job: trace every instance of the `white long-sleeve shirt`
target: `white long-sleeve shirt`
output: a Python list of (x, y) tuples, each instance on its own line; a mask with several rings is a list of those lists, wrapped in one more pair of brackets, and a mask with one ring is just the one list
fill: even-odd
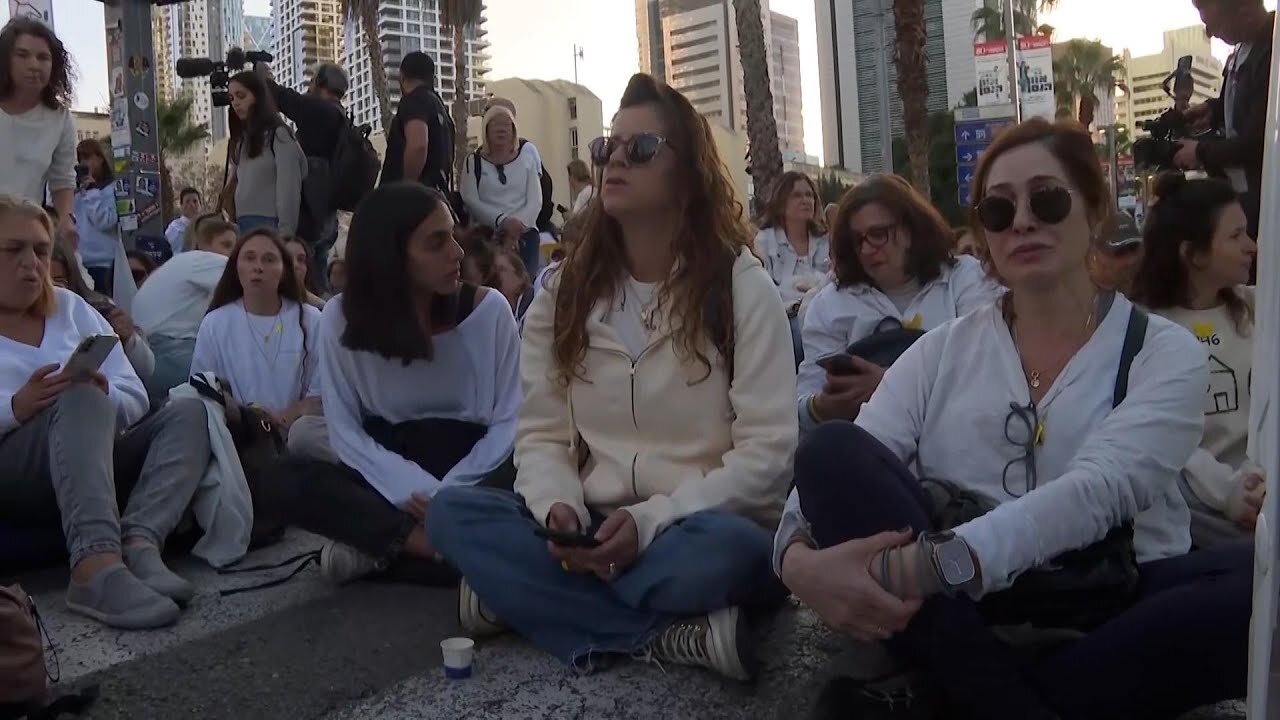
[(68, 108), (54, 110), (40, 104), (25, 113), (13, 116), (0, 109), (0, 193), (24, 198), (38, 204), (45, 204), (46, 186), (50, 192), (75, 189), (76, 135), (74, 123)]
[[(332, 448), (343, 462), (358, 472), (391, 503), (401, 505), (417, 492), (431, 496), (446, 484), (476, 485), (506, 460), (514, 448), (517, 416), (522, 400), (519, 372), (519, 336), (511, 308), (499, 292), (487, 291), (469, 316), (457, 328), (432, 336), (433, 361), (417, 360), (405, 365), (401, 360), (346, 348), (341, 341), (347, 324), (341, 294), (330, 301), (322, 313), (319, 350), (322, 397)], [(363, 430), (364, 417), (375, 416), (394, 424), (425, 418), (447, 418), (483, 424), (488, 430), (467, 455), (442, 478), (434, 477), (419, 465), (383, 447)]]
[(220, 254), (194, 250), (172, 258), (150, 275), (134, 297), (132, 312), (135, 323), (149, 336), (195, 339), (212, 298), (213, 292), (225, 269), (228, 258)]
[(905, 308), (901, 308), (884, 292), (865, 284), (841, 288), (833, 282), (818, 292), (807, 308), (802, 332), (804, 359), (798, 369), (797, 389), (798, 401), (797, 413), (802, 434), (819, 425), (809, 412), (809, 397), (821, 391), (826, 379), (825, 371), (815, 363), (824, 356), (846, 350), (850, 345), (871, 335), (885, 318), (895, 318), (905, 327), (929, 330), (991, 303), (1003, 292), (1002, 288), (987, 277), (979, 261), (969, 256), (960, 256), (952, 266), (944, 266), (939, 277), (920, 287)]
[[(1114, 386), (1132, 304), (1119, 294), (1089, 341), (1067, 364), (1036, 408), (1044, 433), (1034, 455), (1039, 487), (1014, 499), (1004, 490), (1003, 469), (1024, 452), (1005, 438), (1005, 424), (1012, 404), (1029, 405), (1026, 377), (1007, 325), (995, 304), (930, 331), (891, 366), (871, 400), (863, 406), (856, 422), (906, 463), (913, 459), (916, 476), (948, 480), (999, 503), (994, 510), (955, 529), (978, 556), (985, 593), (1006, 588), (1021, 574), (1064, 552), (1089, 545), (1123, 522), (1134, 520), (1136, 553), (1142, 562), (1186, 553), (1190, 549), (1189, 511), (1178, 485), (1179, 473), (1199, 440), (1203, 421), (1201, 407), (1207, 378), (1204, 349), (1187, 331), (1160, 317), (1151, 315), (1143, 347), (1132, 363), (1126, 400), (1112, 410)], [(775, 539), (775, 570), (791, 537), (806, 526), (794, 491)], [(1020, 492), (1026, 477), (1016, 461), (1009, 480)]]
[[(13, 397), (26, 383), (36, 369), (49, 364), (65, 364), (85, 337), (93, 335), (115, 335), (113, 329), (101, 314), (76, 294), (66, 289), (55, 288), (56, 308), (45, 321), (44, 334), (39, 346), (34, 347), (0, 335), (0, 437), (20, 426), (12, 409)], [(141, 419), (149, 407), (148, 394), (121, 347), (118, 343), (99, 368), (109, 383), (109, 397), (117, 411), (117, 429), (122, 430)]]
[(310, 305), (300, 306), (292, 301), (284, 300), (279, 314), (272, 318), (247, 314), (242, 300), (210, 311), (201, 323), (192, 357), (191, 374), (211, 372), (229, 384), (233, 396), (241, 403), (255, 403), (274, 413), (281, 413), (298, 400), (319, 395), (317, 346), (321, 330), (321, 312)]
[(541, 169), (540, 157), (533, 143), (527, 141), (513, 160), (502, 167), (507, 182), (502, 181), (496, 166), (482, 157), (480, 161), (480, 177), (477, 183), (474, 152), (467, 156), (463, 175), (459, 182), (459, 188), (465, 205), (475, 221), (493, 226), (506, 216), (515, 216), (528, 228), (534, 228), (542, 208)]

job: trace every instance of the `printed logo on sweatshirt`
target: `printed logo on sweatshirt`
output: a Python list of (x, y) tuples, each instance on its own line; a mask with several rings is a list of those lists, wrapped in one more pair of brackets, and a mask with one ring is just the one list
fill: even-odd
[(1215, 356), (1210, 355), (1208, 363), (1209, 373), (1209, 384), (1205, 401), (1204, 412), (1205, 416), (1235, 412), (1239, 410), (1239, 391), (1237, 375), (1235, 371)]
[(1193, 331), (1197, 338), (1203, 343), (1210, 346), (1217, 346), (1221, 344), (1221, 340), (1215, 331), (1215, 325), (1211, 322), (1197, 322), (1193, 324)]

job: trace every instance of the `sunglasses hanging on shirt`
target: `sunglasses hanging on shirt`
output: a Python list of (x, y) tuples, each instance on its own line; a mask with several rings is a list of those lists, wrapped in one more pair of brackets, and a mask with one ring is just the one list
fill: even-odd
[[(1041, 222), (1052, 225), (1062, 222), (1070, 213), (1072, 206), (1072, 192), (1065, 187), (1048, 187), (1034, 190), (1028, 195), (1028, 205), (1033, 215)], [(990, 232), (1002, 232), (1007, 230), (1013, 225), (1018, 209), (1017, 200), (1008, 197), (996, 195), (989, 195), (981, 200), (975, 207), (978, 218), (983, 227)]]
[(607, 165), (614, 152), (619, 148), (623, 149), (627, 161), (631, 164), (641, 165), (652, 161), (666, 141), (664, 137), (651, 133), (640, 133), (628, 139), (624, 139), (613, 137), (598, 137), (590, 142), (589, 149), (593, 164), (600, 168)]

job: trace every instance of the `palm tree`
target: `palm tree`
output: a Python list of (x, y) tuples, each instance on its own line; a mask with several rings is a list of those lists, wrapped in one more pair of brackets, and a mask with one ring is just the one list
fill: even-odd
[(747, 129), (750, 163), (749, 171), (754, 188), (753, 211), (762, 208), (764, 200), (769, 196), (783, 171), (769, 72), (760, 0), (733, 0), (743, 76), (743, 86), (747, 109)]
[(927, 131), (928, 113), (927, 105), (928, 93), (927, 58), (925, 53), (926, 31), (923, 0), (895, 0), (893, 7), (895, 39), (894, 61), (897, 72), (898, 93), (902, 103), (903, 123), (910, 169), (910, 178), (913, 186), (927, 198), (931, 195), (929, 179), (929, 140)]
[(158, 162), (161, 188), (161, 210), (164, 221), (167, 225), (175, 210), (174, 193), (167, 161), (190, 152), (199, 143), (210, 137), (207, 127), (203, 124), (196, 124), (192, 122), (191, 110), (194, 100), (191, 96), (185, 94), (176, 98), (170, 103), (159, 97), (156, 98), (157, 127), (159, 152)]
[(379, 15), (379, 0), (339, 0), (339, 8), (342, 16), (353, 22), (358, 22), (366, 40), (371, 72), (373, 89), (379, 104), (381, 125), (384, 134), (389, 132), (392, 120), (390, 93), (386, 70), (385, 58), (378, 29)]
[[(1059, 0), (1014, 0), (1014, 30), (1017, 35), (1052, 34), (1053, 28), (1047, 25), (1037, 27), (1036, 23), (1039, 13), (1053, 8)], [(1005, 11), (1000, 3), (985, 4), (976, 10), (971, 17), (972, 26), (975, 31), (975, 41), (991, 41), (1005, 39), (1007, 35), (1005, 28)]]
[(1112, 93), (1123, 75), (1124, 69), (1123, 59), (1113, 55), (1097, 40), (1072, 39), (1067, 43), (1058, 61), (1054, 63), (1055, 88), (1060, 108), (1065, 98), (1070, 98), (1070, 104), (1078, 103), (1077, 119), (1086, 129), (1092, 125), (1099, 102), (1099, 91)]
[(466, 35), (480, 22), (484, 7), (483, 0), (440, 0), (439, 6), (442, 26), (453, 30), (454, 88), (451, 112), (454, 125), (454, 177), (460, 177), (467, 150), (468, 138), (467, 125), (468, 109)]

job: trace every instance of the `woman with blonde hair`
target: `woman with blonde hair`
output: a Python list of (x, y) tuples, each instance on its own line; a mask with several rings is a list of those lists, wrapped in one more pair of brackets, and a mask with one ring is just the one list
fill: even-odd
[(804, 355), (798, 318), (801, 302), (807, 292), (821, 284), (831, 266), (830, 243), (817, 210), (818, 195), (817, 186), (807, 174), (791, 170), (780, 178), (764, 211), (760, 230), (755, 239), (755, 248), (778, 289), (790, 321), (795, 361), (798, 366)]
[[(71, 576), (66, 598), (68, 609), (119, 629), (138, 629), (165, 626), (177, 620), (179, 608), (194, 596), (193, 586), (167, 569), (159, 552), (189, 504), (210, 459), (205, 409), (199, 400), (175, 400), (149, 415), (147, 394), (106, 319), (73, 291), (53, 286), (50, 273), (55, 227), (40, 205), (0, 195), (0, 350), (5, 360), (0, 365), (0, 469), (0, 522), (18, 526), (40, 526), (61, 523), (70, 557)], [(99, 366), (69, 371), (67, 362), (88, 337), (109, 336), (115, 345)], [(121, 509), (117, 498), (129, 498)]]
[(612, 123), (612, 135), (592, 142), (592, 161), (603, 171), (598, 213), (592, 210), (580, 241), (536, 296), (525, 320), (521, 362), (525, 398), (516, 435), (517, 494), (479, 488), (445, 487), (427, 508), (430, 543), (466, 577), (459, 594), (463, 626), (476, 634), (509, 626), (564, 662), (585, 669), (601, 656), (626, 655), (705, 667), (739, 680), (751, 678), (755, 659), (743, 609), (780, 601), (784, 592), (768, 571), (770, 538), (788, 482), (798, 428), (790, 404), (794, 377), (786, 320), (775, 286), (750, 249), (751, 241), (707, 123), (684, 96), (646, 74), (633, 75)]
[(483, 140), (480, 148), (467, 157), (460, 185), (461, 196), (473, 222), (492, 226), (497, 230), (499, 241), (504, 247), (518, 251), (529, 272), (536, 275), (539, 265), (540, 234), (537, 222), (543, 205), (541, 177), (542, 164), (535, 145), (519, 138), (514, 111), (506, 103), (495, 102), (486, 110), (483, 120)]

